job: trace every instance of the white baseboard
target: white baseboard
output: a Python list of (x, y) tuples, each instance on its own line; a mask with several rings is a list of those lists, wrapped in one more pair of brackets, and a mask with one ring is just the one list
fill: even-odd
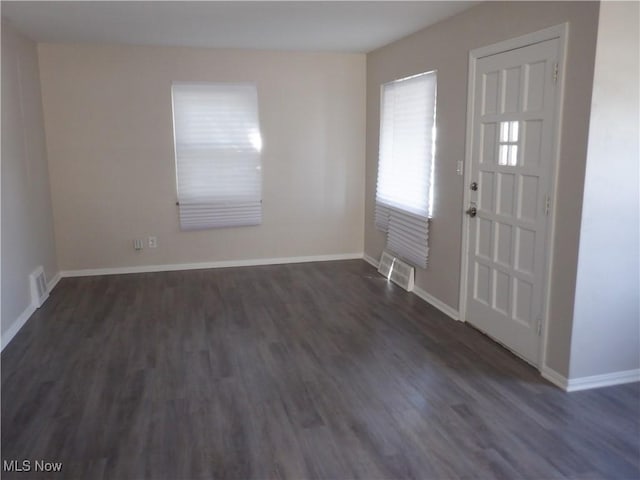
[(47, 283), (47, 287), (49, 294), (53, 290), (58, 283), (62, 277), (61, 272), (57, 272), (52, 279), (48, 282)]
[(1, 337), (0, 346), (0, 351), (6, 347), (19, 331), (26, 323), (31, 316), (36, 310), (35, 304), (30, 304), (20, 315), (7, 330)]
[(187, 270), (255, 266), (285, 264), (328, 261), (350, 260), (363, 258), (363, 253), (351, 253), (347, 254), (337, 254), (310, 256), (273, 258), (204, 262), (180, 264), (149, 265), (129, 267), (119, 267), (77, 270), (66, 270), (60, 272), (61, 277), (75, 277), (105, 275), (137, 273), (144, 273)]
[(370, 256), (365, 253), (362, 258), (368, 263), (373, 266), (377, 269), (379, 265), (379, 261), (376, 259)]
[(544, 365), (540, 371), (541, 376), (556, 386), (566, 391), (568, 386), (568, 379), (554, 370)]
[(640, 369), (636, 369), (632, 370), (622, 371), (605, 374), (583, 377), (573, 378), (568, 380), (568, 385), (566, 390), (570, 392), (605, 387), (623, 384), (636, 382), (640, 381)]
[(459, 312), (453, 308), (436, 298), (431, 295), (424, 290), (419, 287), (414, 287), (413, 292), (416, 295), (451, 318), (457, 321), (461, 321), (460, 320)]
[[(27, 322), (31, 316), (37, 309), (36, 305), (31, 303), (13, 323), (6, 332), (2, 335), (0, 345), (0, 351), (4, 350), (4, 349)], [(48, 293), (50, 293), (60, 280), (62, 275), (58, 271), (54, 276), (47, 284)]]
[(640, 381), (640, 369), (622, 371), (605, 374), (584, 377), (570, 378), (565, 377), (548, 367), (543, 367), (541, 371), (541, 375), (555, 385), (568, 392), (572, 392), (636, 382)]

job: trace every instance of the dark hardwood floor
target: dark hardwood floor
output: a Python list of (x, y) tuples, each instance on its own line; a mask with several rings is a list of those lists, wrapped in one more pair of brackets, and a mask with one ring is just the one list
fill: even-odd
[(545, 479), (640, 478), (640, 383), (568, 394), (542, 380), (539, 373), (467, 325), (453, 321), (413, 295), (389, 284), (362, 260), (291, 265), (63, 279), (43, 306), (2, 353), (1, 445), (3, 461), (19, 460), (63, 462), (62, 473), (3, 473), (2, 478), (165, 479), (307, 479), (447, 479), (466, 478)]

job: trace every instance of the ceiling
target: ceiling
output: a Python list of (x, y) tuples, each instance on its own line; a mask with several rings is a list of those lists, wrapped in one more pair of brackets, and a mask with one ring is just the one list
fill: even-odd
[(94, 43), (284, 50), (348, 52), (368, 52), (451, 16), (478, 3), (467, 1), (288, 1), (282, 2), (260, 1), (110, 1), (45, 1), (41, 2), (1, 1), (2, 14), (20, 31), (36, 42), (59, 43)]

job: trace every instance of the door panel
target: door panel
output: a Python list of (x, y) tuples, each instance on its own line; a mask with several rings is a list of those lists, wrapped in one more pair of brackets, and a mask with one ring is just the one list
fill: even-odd
[(530, 362), (537, 365), (539, 353), (539, 323), (542, 317), (544, 272), (546, 254), (547, 204), (550, 193), (556, 94), (554, 71), (558, 56), (559, 41), (555, 39), (478, 59), (476, 65), (471, 172), (471, 181), (478, 183), (478, 189), (470, 191), (471, 206), (477, 207), (477, 215), (469, 220), (467, 320)]

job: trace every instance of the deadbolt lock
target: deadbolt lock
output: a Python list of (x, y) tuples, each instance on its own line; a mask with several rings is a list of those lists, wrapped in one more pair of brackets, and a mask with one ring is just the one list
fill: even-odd
[(473, 191), (477, 191), (478, 189), (478, 183), (474, 181), (470, 184), (470, 189)]

